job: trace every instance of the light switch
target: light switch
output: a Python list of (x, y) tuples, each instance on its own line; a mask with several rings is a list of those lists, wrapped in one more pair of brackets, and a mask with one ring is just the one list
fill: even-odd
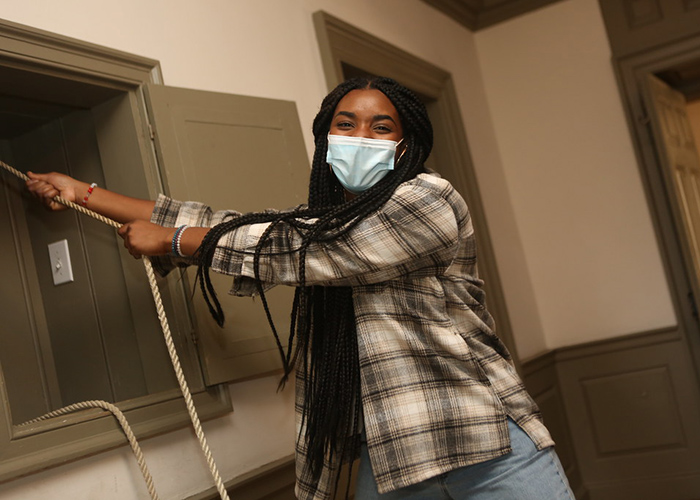
[(74, 281), (68, 246), (67, 240), (65, 239), (49, 244), (48, 247), (49, 253), (54, 285), (58, 285)]

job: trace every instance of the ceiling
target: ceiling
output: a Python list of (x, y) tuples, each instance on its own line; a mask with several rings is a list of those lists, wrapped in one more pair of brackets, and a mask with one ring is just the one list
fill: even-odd
[(475, 31), (501, 22), (556, 2), (561, 0), (422, 0), (426, 3), (446, 14), (470, 30)]

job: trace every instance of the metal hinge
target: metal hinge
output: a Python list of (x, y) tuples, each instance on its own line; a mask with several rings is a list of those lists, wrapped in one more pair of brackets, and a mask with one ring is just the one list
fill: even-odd
[(693, 316), (696, 321), (700, 322), (700, 319), (698, 311), (697, 304), (695, 300), (694, 293), (693, 291), (689, 291), (687, 295), (690, 303), (691, 311), (691, 312)]
[(641, 112), (636, 118), (638, 122), (643, 125), (648, 125), (650, 122), (650, 118), (648, 110), (646, 104), (640, 96), (639, 105), (640, 103)]
[(149, 122), (148, 126), (150, 138), (152, 140), (156, 139), (155, 138), (155, 134), (152, 126)]

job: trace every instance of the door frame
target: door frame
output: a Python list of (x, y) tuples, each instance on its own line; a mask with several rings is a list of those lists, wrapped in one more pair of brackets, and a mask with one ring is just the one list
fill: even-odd
[(477, 250), (479, 257), (479, 275), (484, 279), (489, 309), (496, 322), (499, 336), (509, 349), (519, 371), (520, 365), (502, 286), (476, 175), (468, 145), (453, 81), (450, 73), (396, 47), (322, 11), (313, 13), (313, 18), (327, 84), (329, 91), (343, 81), (343, 63), (370, 73), (392, 78), (430, 101), (428, 106), (435, 131), (436, 141), (445, 160), (440, 162), (440, 172), (446, 176), (464, 197), (470, 209), (470, 213), (477, 237)]
[(695, 318), (696, 311), (700, 310), (700, 295), (690, 293), (699, 286), (692, 264), (687, 258), (690, 253), (689, 244), (673, 187), (669, 185), (660, 158), (660, 148), (652, 131), (649, 113), (644, 104), (645, 87), (648, 76), (683, 65), (694, 64), (700, 65), (700, 35), (682, 41), (623, 57), (613, 57), (613, 64), (640, 171), (641, 176), (668, 284), (672, 302), (678, 321), (678, 334), (687, 342), (698, 380), (700, 380), (700, 322)]

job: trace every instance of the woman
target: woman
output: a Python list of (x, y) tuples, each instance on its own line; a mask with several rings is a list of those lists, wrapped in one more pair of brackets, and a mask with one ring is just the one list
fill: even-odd
[(316, 147), (311, 174), (308, 205), (287, 211), (244, 214), (212, 211), (200, 203), (175, 201), (162, 196), (155, 202), (125, 197), (58, 174), (31, 174), (28, 188), (52, 209), (58, 208), (50, 199), (58, 194), (126, 224), (119, 231), (130, 254), (151, 256), (162, 275), (179, 265), (199, 264), (199, 280), (212, 315), (222, 324), (224, 316), (209, 279), (209, 270), (234, 276), (235, 294), (250, 295), (280, 284), (296, 286), (289, 345), (295, 350), (280, 350), (286, 376), (296, 368), (298, 428), (297, 451), (297, 496), (303, 499), (323, 499), (335, 497), (340, 466), (361, 455), (356, 499), (552, 499), (573, 498), (537, 408), (515, 372), (508, 351), (495, 334), (493, 321), (485, 306), (482, 284), (477, 275), (474, 234), (466, 204), (450, 184), (423, 167), (432, 147), (432, 128), (424, 106), (410, 91), (385, 77), (344, 81), (325, 98), (313, 126)]

